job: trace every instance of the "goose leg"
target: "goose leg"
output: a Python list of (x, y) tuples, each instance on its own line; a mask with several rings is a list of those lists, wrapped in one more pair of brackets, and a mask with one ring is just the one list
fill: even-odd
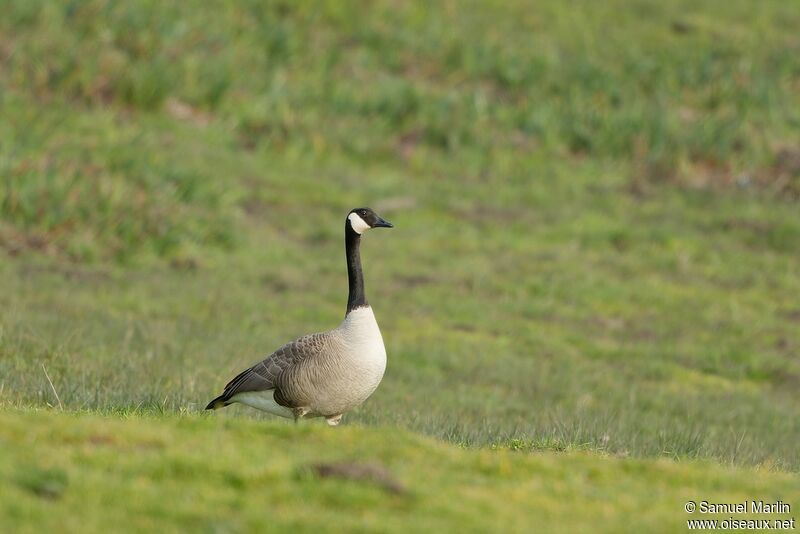
[(294, 418), (295, 425), (298, 421), (298, 420), (306, 416), (310, 411), (310, 409), (305, 407), (297, 407), (292, 409)]

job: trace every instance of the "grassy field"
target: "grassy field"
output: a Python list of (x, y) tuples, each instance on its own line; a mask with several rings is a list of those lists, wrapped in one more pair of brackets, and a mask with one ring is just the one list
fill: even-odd
[[(433, 486), (457, 501), (466, 481), (502, 491), (470, 494), (462, 516), (520, 513), (517, 529), (535, 520), (569, 529), (601, 517), (613, 528), (654, 489), (663, 499), (650, 515), (627, 519), (676, 530), (689, 489), (706, 498), (797, 498), (800, 463), (800, 103), (800, 11), (790, 1), (687, 1), (399, 3), (184, 2), (179, 4), (8, 0), (0, 24), (0, 433), (4, 451), (0, 487), (18, 505), (4, 505), (0, 526), (60, 524), (85, 484), (141, 486), (139, 530), (163, 520), (175, 528), (209, 520), (220, 530), (249, 530), (262, 500), (243, 491), (259, 487), (280, 501), (280, 525), (315, 527), (329, 519), (367, 528), (384, 514), (388, 531), (407, 519), (436, 528), (458, 519), (459, 502), (383, 500), (381, 490), (348, 486), (337, 500), (334, 482), (289, 475), (305, 461), (357, 456), (369, 448), (409, 487), (440, 458), (446, 463)], [(367, 204), (397, 225), (394, 230), (368, 235), (363, 246), (367, 292), (383, 332), (390, 361), (382, 387), (335, 432), (309, 421), (296, 429), (238, 406), (207, 417), (197, 414), (233, 374), (299, 334), (332, 328), (345, 313), (346, 283), (341, 230), (348, 209)], [(53, 471), (66, 489), (61, 501), (28, 492), (15, 464)], [(158, 491), (198, 495), (174, 511), (163, 510)], [(104, 478), (100, 472), (119, 452), (131, 450), (124, 470)], [(99, 501), (86, 507), (87, 524), (100, 525), (105, 513)], [(595, 511), (568, 509), (608, 490)], [(69, 453), (40, 465), (25, 458), (52, 455), (61, 442)], [(509, 466), (508, 479), (497, 478), (481, 464)], [(125, 445), (165, 435), (151, 451)], [(265, 456), (290, 442), (298, 455)], [(302, 512), (309, 503), (326, 511), (311, 520)], [(189, 472), (206, 459), (211, 478)], [(121, 437), (93, 446), (94, 433)], [(593, 487), (590, 473), (615, 482)], [(205, 505), (218, 497), (227, 504), (217, 511)], [(224, 436), (256, 439), (238, 446)], [(557, 490), (557, 499), (531, 494)], [(262, 475), (279, 484), (266, 490)]]
[[(771, 502), (800, 493), (798, 478), (786, 474), (727, 469), (705, 463), (621, 459), (584, 453), (528, 454), (509, 451), (464, 451), (390, 427), (367, 428), (349, 425), (336, 431), (317, 425), (286, 426), (272, 423), (189, 416), (102, 418), (95, 416), (26, 411), (0, 412), (0, 446), (12, 453), (0, 456), (0, 514), (25, 527), (15, 532), (54, 530), (108, 533), (109, 525), (127, 525), (131, 530), (169, 532), (303, 531), (402, 532), (417, 530), (530, 532), (531, 526), (550, 532), (685, 531), (687, 519), (714, 515), (685, 513), (684, 504), (710, 495), (721, 502), (739, 503), (756, 498)], [(736, 518), (788, 519), (789, 514), (740, 515)]]

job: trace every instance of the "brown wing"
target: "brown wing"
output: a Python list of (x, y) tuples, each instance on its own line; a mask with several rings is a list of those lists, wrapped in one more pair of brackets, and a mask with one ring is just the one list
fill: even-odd
[(305, 336), (281, 347), (268, 357), (235, 377), (226, 385), (223, 394), (212, 402), (209, 406), (218, 401), (225, 403), (238, 393), (271, 390), (276, 390), (274, 395), (276, 402), (285, 406), (292, 407), (290, 402), (281, 395), (277, 387), (278, 377), (284, 372), (304, 359), (316, 356), (323, 349), (326, 333), (319, 333)]

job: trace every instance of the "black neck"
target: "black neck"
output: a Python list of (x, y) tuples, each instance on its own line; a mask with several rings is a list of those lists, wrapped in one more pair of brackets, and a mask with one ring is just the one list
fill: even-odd
[(360, 244), (361, 236), (351, 228), (350, 221), (345, 221), (345, 230), (346, 256), (348, 274), (349, 294), (346, 314), (357, 308), (367, 306), (368, 304), (365, 294), (363, 276), (360, 255)]

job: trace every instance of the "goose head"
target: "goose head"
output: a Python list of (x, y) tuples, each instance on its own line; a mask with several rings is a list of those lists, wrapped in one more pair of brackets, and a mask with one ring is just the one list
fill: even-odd
[(360, 235), (369, 229), (381, 227), (392, 228), (393, 224), (385, 220), (379, 216), (370, 208), (365, 207), (351, 210), (347, 218), (347, 224), (355, 233)]

